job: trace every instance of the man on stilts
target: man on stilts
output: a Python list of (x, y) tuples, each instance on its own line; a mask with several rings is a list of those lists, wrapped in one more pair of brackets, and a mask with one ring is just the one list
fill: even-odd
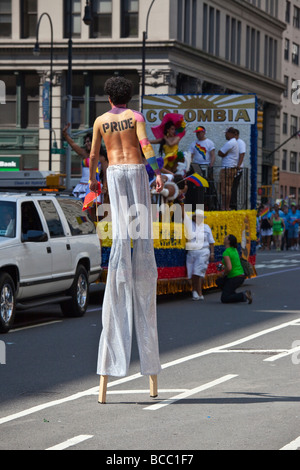
[[(163, 188), (160, 172), (153, 149), (147, 137), (144, 116), (140, 113), (126, 107), (132, 96), (132, 83), (122, 77), (113, 77), (106, 81), (104, 89), (109, 98), (111, 110), (96, 119), (94, 125), (92, 146), (90, 156), (90, 191), (97, 191), (98, 183), (96, 177), (96, 170), (101, 142), (103, 138), (108, 156), (107, 182), (111, 208), (113, 241), (109, 261), (107, 280), (102, 309), (102, 320), (103, 326), (99, 347), (97, 373), (101, 375), (99, 401), (105, 403), (107, 376), (123, 377), (127, 375), (130, 360), (132, 336), (133, 317), (135, 326), (141, 366), (141, 375), (150, 375), (150, 383), (154, 388), (149, 394), (156, 394), (156, 376), (161, 370), (159, 355), (156, 314), (156, 295), (157, 273), (152, 236), (152, 219), (150, 194), (147, 174), (140, 149), (156, 174), (156, 188), (159, 193)], [(134, 218), (137, 213), (140, 229), (140, 236), (133, 238), (133, 250), (131, 256), (131, 246), (129, 230), (129, 217)]]

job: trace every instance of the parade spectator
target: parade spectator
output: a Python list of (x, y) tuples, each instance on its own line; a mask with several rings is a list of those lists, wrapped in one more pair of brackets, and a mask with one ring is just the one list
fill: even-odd
[(237, 238), (231, 234), (225, 237), (224, 242), (225, 250), (223, 254), (224, 276), (217, 279), (217, 286), (222, 289), (221, 302), (224, 303), (230, 303), (245, 302), (252, 303), (252, 294), (250, 290), (238, 293), (236, 291), (243, 283), (245, 279), (245, 275), (241, 263), (239, 254), (237, 248)]
[(289, 228), (288, 216), (289, 214), (289, 208), (287, 204), (285, 204), (284, 203), (282, 212), (283, 212), (282, 218), (283, 218), (285, 226), (284, 231), (282, 237), (281, 250), (283, 251), (285, 247), (287, 251), (289, 248), (288, 232)]
[(272, 227), (273, 235), (273, 240), (276, 250), (277, 251), (281, 251), (281, 249), (282, 237), (285, 229), (285, 225), (284, 220), (280, 215), (279, 210), (279, 206), (278, 209), (274, 211), (274, 212), (271, 217), (270, 222)]
[(192, 300), (197, 301), (204, 300), (203, 291), (203, 284), (209, 262), (214, 262), (214, 245), (215, 241), (213, 237), (211, 229), (208, 225), (204, 223), (205, 216), (202, 210), (198, 209), (194, 212), (191, 219), (184, 210), (184, 206), (182, 206), (186, 238), (186, 251), (187, 249), (186, 263), (188, 279), (191, 279), (192, 285)]
[(222, 167), (220, 175), (221, 188), (222, 202), (222, 206), (223, 210), (229, 210), (230, 206), (230, 201), (233, 182), (236, 172), (236, 168), (238, 163), (239, 157), (238, 143), (235, 137), (236, 135), (236, 131), (232, 126), (225, 131), (225, 137), (227, 141), (223, 147), (219, 150), (218, 154), (222, 159)]
[(262, 250), (270, 250), (271, 244), (271, 240), (273, 232), (272, 227), (270, 221), (272, 214), (269, 209), (268, 207), (262, 207), (259, 215), (260, 229), (260, 234), (261, 238)]
[(288, 235), (290, 246), (291, 246), (291, 250), (297, 250), (299, 249), (298, 244), (299, 228), (300, 216), (300, 211), (298, 210), (295, 202), (292, 202), (290, 211), (287, 217), (288, 225), (289, 223)]

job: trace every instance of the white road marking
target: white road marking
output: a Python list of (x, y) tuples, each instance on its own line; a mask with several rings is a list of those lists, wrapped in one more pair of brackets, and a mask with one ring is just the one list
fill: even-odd
[(93, 435), (80, 435), (54, 446), (47, 449), (45, 450), (56, 450), (54, 451), (61, 450), (65, 450), (65, 449), (75, 445), (93, 437)]
[(238, 377), (238, 375), (227, 375), (225, 376), (220, 378), (216, 380), (200, 386), (190, 390), (188, 390), (180, 394), (156, 404), (154, 404), (143, 409), (146, 410), (155, 411), (171, 404), (177, 401), (182, 400), (186, 398), (213, 387), (230, 380), (236, 377)]
[[(179, 358), (162, 365), (162, 369), (165, 369), (195, 359), (220, 351), (224, 349), (228, 349), (259, 337), (299, 323), (300, 318), (266, 329), (232, 342), (197, 353)], [(72, 395), (64, 398), (45, 403), (2, 418), (0, 418), (0, 425), (14, 420), (40, 411), (58, 405), (84, 397), (99, 393), (99, 386), (92, 388)], [(118, 379), (112, 382), (108, 382), (108, 388), (116, 386), (142, 377), (141, 373), (136, 373), (136, 374)]]
[(63, 321), (61, 320), (57, 320), (55, 321), (51, 321), (37, 324), (29, 326), (22, 327), (16, 328), (12, 329), (14, 330), (9, 330), (9, 334), (23, 330), (31, 329), (33, 328), (37, 328), (39, 327), (51, 325), (56, 323), (60, 323)]
[(264, 359), (264, 362), (273, 362), (284, 357), (286, 357), (295, 353), (299, 351), (300, 351), (300, 346), (296, 347), (287, 351), (281, 353), (277, 355), (270, 357), (266, 359)]
[(300, 447), (300, 437), (299, 437), (293, 441), (282, 448), (280, 449), (281, 451), (284, 450), (290, 451), (293, 450), (298, 450)]

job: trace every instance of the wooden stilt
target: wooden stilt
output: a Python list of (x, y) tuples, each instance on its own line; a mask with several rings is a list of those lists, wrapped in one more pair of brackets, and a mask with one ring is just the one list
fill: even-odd
[(108, 376), (104, 375), (101, 375), (100, 378), (99, 395), (98, 402), (104, 404), (106, 403), (106, 396), (107, 386)]
[(154, 398), (157, 397), (158, 393), (157, 376), (158, 375), (150, 375), (149, 379), (150, 383), (150, 397)]

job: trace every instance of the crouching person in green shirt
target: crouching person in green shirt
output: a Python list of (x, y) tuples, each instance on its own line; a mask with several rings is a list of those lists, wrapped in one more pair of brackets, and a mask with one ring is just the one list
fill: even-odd
[(237, 248), (237, 238), (233, 235), (228, 235), (224, 240), (225, 250), (223, 254), (224, 276), (216, 280), (218, 287), (222, 289), (221, 302), (224, 303), (228, 303), (245, 302), (252, 303), (252, 295), (250, 289), (243, 292), (237, 293), (236, 289), (242, 285), (245, 279), (245, 275), (240, 260), (239, 254)]

